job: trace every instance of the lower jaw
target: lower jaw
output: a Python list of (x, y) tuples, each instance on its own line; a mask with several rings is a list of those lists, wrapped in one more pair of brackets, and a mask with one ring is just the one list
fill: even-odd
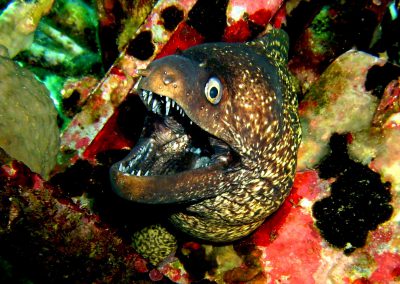
[[(220, 153), (220, 157), (211, 160), (211, 156), (202, 156), (199, 152), (201, 150), (193, 145), (188, 135), (177, 125), (167, 119), (159, 117), (153, 120), (150, 120), (150, 124), (146, 126), (140, 139), (138, 144), (125, 159), (120, 162), (113, 165), (110, 171), (110, 175), (113, 187), (117, 194), (126, 199), (142, 203), (155, 204), (194, 201), (209, 195), (203, 193), (197, 194), (193, 191), (192, 195), (188, 194), (191, 183), (200, 182), (203, 180), (212, 179), (213, 175), (224, 170), (228, 165), (228, 153)], [(150, 134), (147, 130), (146, 132), (146, 127), (153, 130)], [(206, 146), (210, 149), (210, 145)]]
[(208, 198), (215, 197), (215, 192), (211, 186), (207, 186), (207, 183), (213, 184), (213, 179), (217, 178), (222, 179), (227, 165), (221, 161), (210, 166), (202, 168), (188, 170), (169, 175), (139, 176), (135, 176), (129, 175), (118, 170), (117, 165), (112, 166), (110, 173), (113, 188), (117, 194), (124, 198), (135, 202), (149, 204), (193, 203)]

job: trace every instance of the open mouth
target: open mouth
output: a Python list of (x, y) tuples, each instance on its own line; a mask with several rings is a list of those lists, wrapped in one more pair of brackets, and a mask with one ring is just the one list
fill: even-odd
[[(223, 171), (228, 170), (239, 163), (238, 155), (230, 148), (228, 144), (206, 132), (189, 118), (182, 107), (175, 101), (167, 96), (163, 96), (147, 90), (139, 89), (139, 95), (149, 112), (140, 140), (127, 157), (112, 166), (111, 171), (111, 176), (115, 190), (123, 197), (140, 202), (149, 203), (168, 203), (173, 202), (174, 198), (160, 200), (161, 197), (156, 197), (157, 188), (163, 188), (164, 192), (177, 190), (181, 186), (184, 193), (184, 186), (190, 187), (190, 176), (197, 176), (192, 180), (209, 178), (214, 171)], [(136, 191), (131, 187), (137, 187)], [(184, 181), (188, 184), (183, 185)], [(129, 185), (130, 189), (126, 189)]]

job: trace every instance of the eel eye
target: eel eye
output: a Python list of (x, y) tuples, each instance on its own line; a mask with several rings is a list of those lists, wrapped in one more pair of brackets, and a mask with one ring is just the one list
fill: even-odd
[(218, 104), (220, 101), (222, 97), (222, 84), (219, 79), (215, 77), (211, 77), (208, 81), (205, 87), (205, 93), (207, 100), (213, 104)]

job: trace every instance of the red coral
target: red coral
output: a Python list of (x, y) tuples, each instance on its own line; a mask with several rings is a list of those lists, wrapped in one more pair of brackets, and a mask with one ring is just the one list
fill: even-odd
[(234, 23), (226, 28), (223, 37), (223, 41), (230, 42), (243, 42), (247, 40), (250, 37), (251, 33), (248, 24), (245, 20), (241, 19), (240, 20)]
[(266, 221), (255, 233), (253, 237), (254, 243), (261, 246), (266, 246), (270, 244), (278, 237), (279, 231), (283, 225), (287, 222), (287, 217), (293, 209), (299, 202), (303, 197), (313, 200), (317, 196), (319, 192), (318, 181), (318, 174), (314, 171), (305, 171), (307, 172), (297, 173), (291, 193), (281, 207), (273, 216), (269, 217)]
[(395, 253), (386, 252), (375, 256), (375, 260), (378, 266), (378, 267), (372, 274), (369, 279), (372, 283), (389, 283), (390, 281), (394, 281), (399, 280), (400, 273), (400, 255)]
[(270, 22), (272, 15), (271, 11), (264, 9), (260, 9), (253, 14), (249, 16), (250, 21), (254, 22), (256, 24), (261, 26), (265, 26)]
[(85, 151), (83, 155), (84, 159), (92, 159), (99, 153), (103, 151), (110, 150), (116, 150), (126, 148), (130, 148), (134, 145), (134, 141), (129, 140), (122, 134), (120, 129), (117, 123), (119, 112), (120, 111), (116, 110), (112, 117), (109, 119), (103, 129), (99, 133), (94, 140), (88, 147)]
[(313, 275), (319, 266), (321, 246), (320, 247), (321, 238), (314, 227), (312, 217), (304, 213), (302, 208), (298, 206), (301, 199), (306, 198), (311, 200), (315, 199), (320, 191), (318, 174), (314, 171), (307, 171), (297, 174), (291, 193), (280, 209), (270, 218), (261, 227), (253, 236), (254, 243), (259, 246), (265, 246), (266, 256), (272, 267), (270, 274), (271, 282), (278, 281), (282, 275), (286, 275), (290, 277), (291, 283), (313, 283)]
[(177, 51), (184, 50), (192, 46), (198, 45), (204, 41), (204, 37), (198, 32), (193, 28), (184, 22), (182, 22), (178, 27), (169, 40), (165, 45), (158, 55), (154, 58), (157, 59), (168, 55), (175, 54)]

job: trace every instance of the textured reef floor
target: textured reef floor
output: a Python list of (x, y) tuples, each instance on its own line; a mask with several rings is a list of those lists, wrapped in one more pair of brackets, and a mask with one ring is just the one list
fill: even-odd
[[(128, 1), (40, 0), (35, 2), (0, 1), (1, 110), (0, 137), (0, 283), (329, 283), (400, 283), (400, 96), (400, 34), (399, 1), (294, 1), (196, 0), (174, 1)], [(153, 60), (200, 43), (213, 41), (242, 42), (262, 35), (268, 25), (284, 29), (290, 38), (289, 68), (299, 81), (302, 91), (298, 106), (304, 136), (299, 151), (297, 173), (292, 191), (281, 208), (264, 222), (256, 232), (242, 240), (221, 245), (200, 242), (170, 228), (164, 218), (169, 209), (164, 206), (142, 206), (122, 200), (112, 192), (108, 176), (109, 167), (128, 153), (139, 137), (146, 112), (136, 94), (131, 91), (139, 76), (136, 70), (144, 68)], [(176, 251), (156, 266), (132, 249), (132, 237), (135, 232), (151, 224), (162, 224), (176, 236)]]

